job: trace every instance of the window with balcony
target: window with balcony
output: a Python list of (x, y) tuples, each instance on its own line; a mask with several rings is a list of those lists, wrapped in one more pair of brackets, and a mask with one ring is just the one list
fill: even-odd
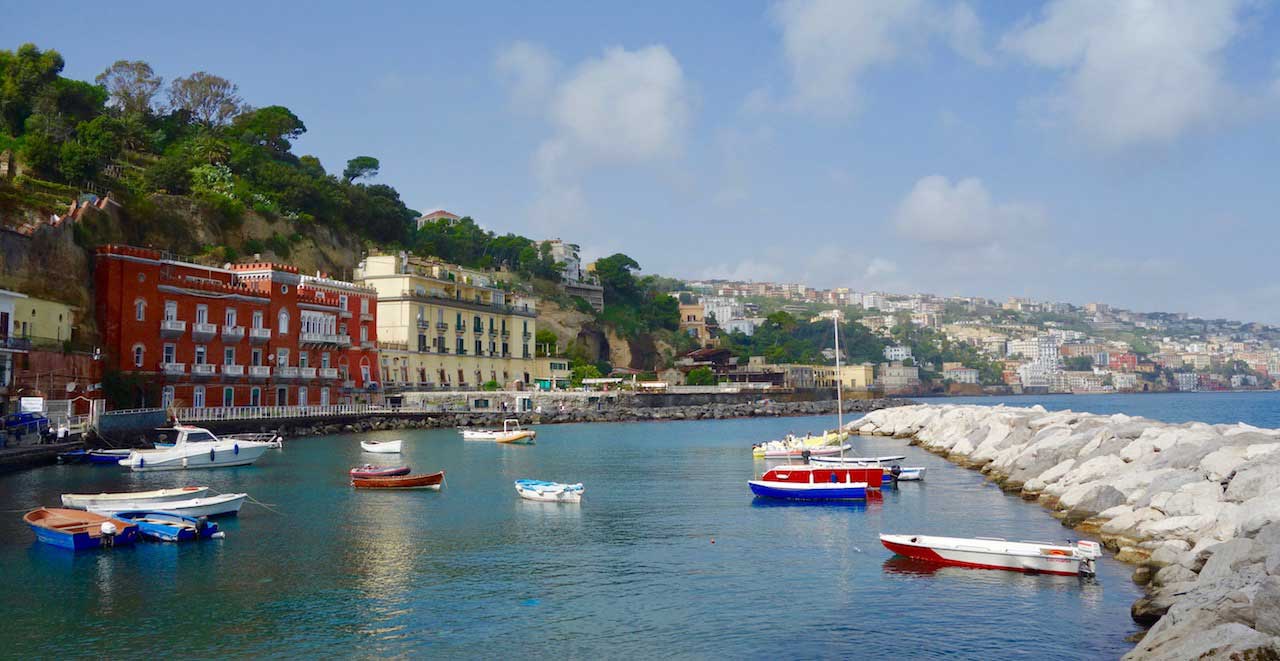
[(146, 301), (140, 298), (135, 300), (134, 304), (135, 312), (135, 321), (145, 321), (145, 313)]
[(463, 315), (459, 311), (456, 315), (455, 326), (460, 329), (465, 331), (465, 324), (463, 320)]
[(144, 362), (145, 349), (143, 345), (139, 344), (133, 346), (133, 361), (134, 367), (140, 368), (143, 366)]
[(369, 311), (369, 298), (360, 297), (360, 310), (361, 314), (367, 314)]
[(262, 311), (254, 311), (252, 315), (252, 320), (253, 328), (257, 328), (259, 329), (263, 328), (264, 316)]
[(205, 390), (204, 386), (196, 386), (193, 388), (192, 399), (192, 406), (195, 408), (204, 408), (206, 404), (205, 395)]
[(164, 320), (169, 321), (173, 321), (178, 319), (177, 303), (174, 301), (166, 301), (164, 311)]
[[(360, 341), (365, 343), (368, 339), (368, 329), (364, 326), (360, 326)], [(426, 337), (424, 335), (419, 337)]]
[(348, 303), (348, 297), (344, 294), (339, 294), (339, 306), (341, 310), (346, 310)]
[(307, 389), (304, 387), (299, 387), (297, 393), (298, 391), (298, 406), (307, 406)]
[(229, 347), (224, 348), (224, 365), (234, 365), (236, 361), (235, 360), (235, 348)]
[(261, 349), (253, 349), (251, 353), (251, 366), (262, 366), (263, 353)]
[(321, 355), (321, 368), (327, 368), (331, 367), (330, 362), (330, 354), (327, 352), (323, 352)]
[(509, 343), (503, 342), (502, 345), (502, 355), (505, 356), (509, 355)]
[(231, 407), (235, 406), (234, 391), (234, 387), (224, 387), (223, 391), (222, 406), (225, 407)]
[(493, 341), (489, 341), (489, 355), (496, 355), (496, 343)]
[(203, 345), (195, 345), (195, 351), (194, 364), (206, 364), (207, 348)]
[(289, 359), (289, 349), (285, 348), (278, 348), (276, 356), (276, 364), (277, 368), (287, 366)]
[(371, 382), (371, 377), (370, 366), (366, 361), (360, 365), (360, 370), (362, 382), (367, 384)]
[(437, 352), (442, 353), (446, 353), (446, 342), (444, 336), (437, 336), (435, 339), (435, 348)]
[(165, 344), (163, 347), (162, 354), (163, 358), (162, 362), (167, 363), (176, 363), (176, 345), (172, 344)]
[(208, 323), (208, 305), (200, 304), (196, 306), (195, 322), (198, 324), (203, 324)]
[(298, 358), (298, 367), (304, 368), (309, 367), (309, 354), (305, 351), (300, 351)]
[(237, 318), (237, 311), (233, 308), (226, 308), (224, 315), (224, 326), (236, 326)]
[(483, 321), (480, 316), (473, 316), (473, 329), (478, 332), (482, 332), (484, 328)]

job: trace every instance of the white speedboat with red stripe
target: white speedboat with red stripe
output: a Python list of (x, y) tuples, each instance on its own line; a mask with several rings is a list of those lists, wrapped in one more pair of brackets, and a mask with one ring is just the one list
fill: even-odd
[(934, 536), (881, 534), (880, 539), (884, 546), (898, 555), (933, 563), (969, 567), (1064, 575), (1095, 574), (1095, 561), (1102, 555), (1099, 543), (1087, 540), (1064, 544), (1028, 541), (1012, 542), (998, 538), (959, 538)]

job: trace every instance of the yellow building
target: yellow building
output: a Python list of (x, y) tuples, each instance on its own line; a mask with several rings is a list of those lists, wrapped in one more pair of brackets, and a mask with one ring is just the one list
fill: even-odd
[(384, 387), (403, 390), (421, 388), (478, 389), (490, 380), (509, 388), (515, 382), (532, 384), (536, 363), (533, 350), (536, 314), (533, 302), (498, 288), (487, 273), (401, 253), (369, 255), (355, 271), (355, 281), (378, 292), (377, 328)]
[(71, 339), (73, 323), (73, 308), (65, 304), (29, 297), (15, 297), (12, 304), (13, 310), (9, 332), (10, 337), (30, 338), (35, 344), (56, 343)]
[(538, 357), (536, 363), (534, 382), (538, 388), (544, 390), (560, 390), (569, 388), (572, 374), (568, 357)]
[[(874, 383), (874, 366), (868, 362), (860, 365), (841, 365), (839, 371), (840, 375), (839, 381), (843, 390), (868, 390)], [(836, 384), (836, 366), (813, 366), (814, 374), (814, 386), (822, 388), (834, 388)]]

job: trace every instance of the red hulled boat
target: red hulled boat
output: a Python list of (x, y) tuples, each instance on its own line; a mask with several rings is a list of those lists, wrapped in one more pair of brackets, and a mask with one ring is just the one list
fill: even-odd
[(370, 478), (358, 478), (352, 479), (351, 483), (355, 488), (374, 489), (425, 489), (440, 490), (445, 474), (443, 470), (435, 473), (428, 474)]

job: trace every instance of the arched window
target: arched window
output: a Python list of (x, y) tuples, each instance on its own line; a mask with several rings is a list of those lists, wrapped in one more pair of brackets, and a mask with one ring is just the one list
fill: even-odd
[(288, 311), (283, 309), (279, 312), (278, 319), (278, 334), (285, 335), (289, 332), (289, 315)]
[(134, 367), (141, 368), (144, 362), (145, 347), (141, 344), (135, 344), (132, 350)]

